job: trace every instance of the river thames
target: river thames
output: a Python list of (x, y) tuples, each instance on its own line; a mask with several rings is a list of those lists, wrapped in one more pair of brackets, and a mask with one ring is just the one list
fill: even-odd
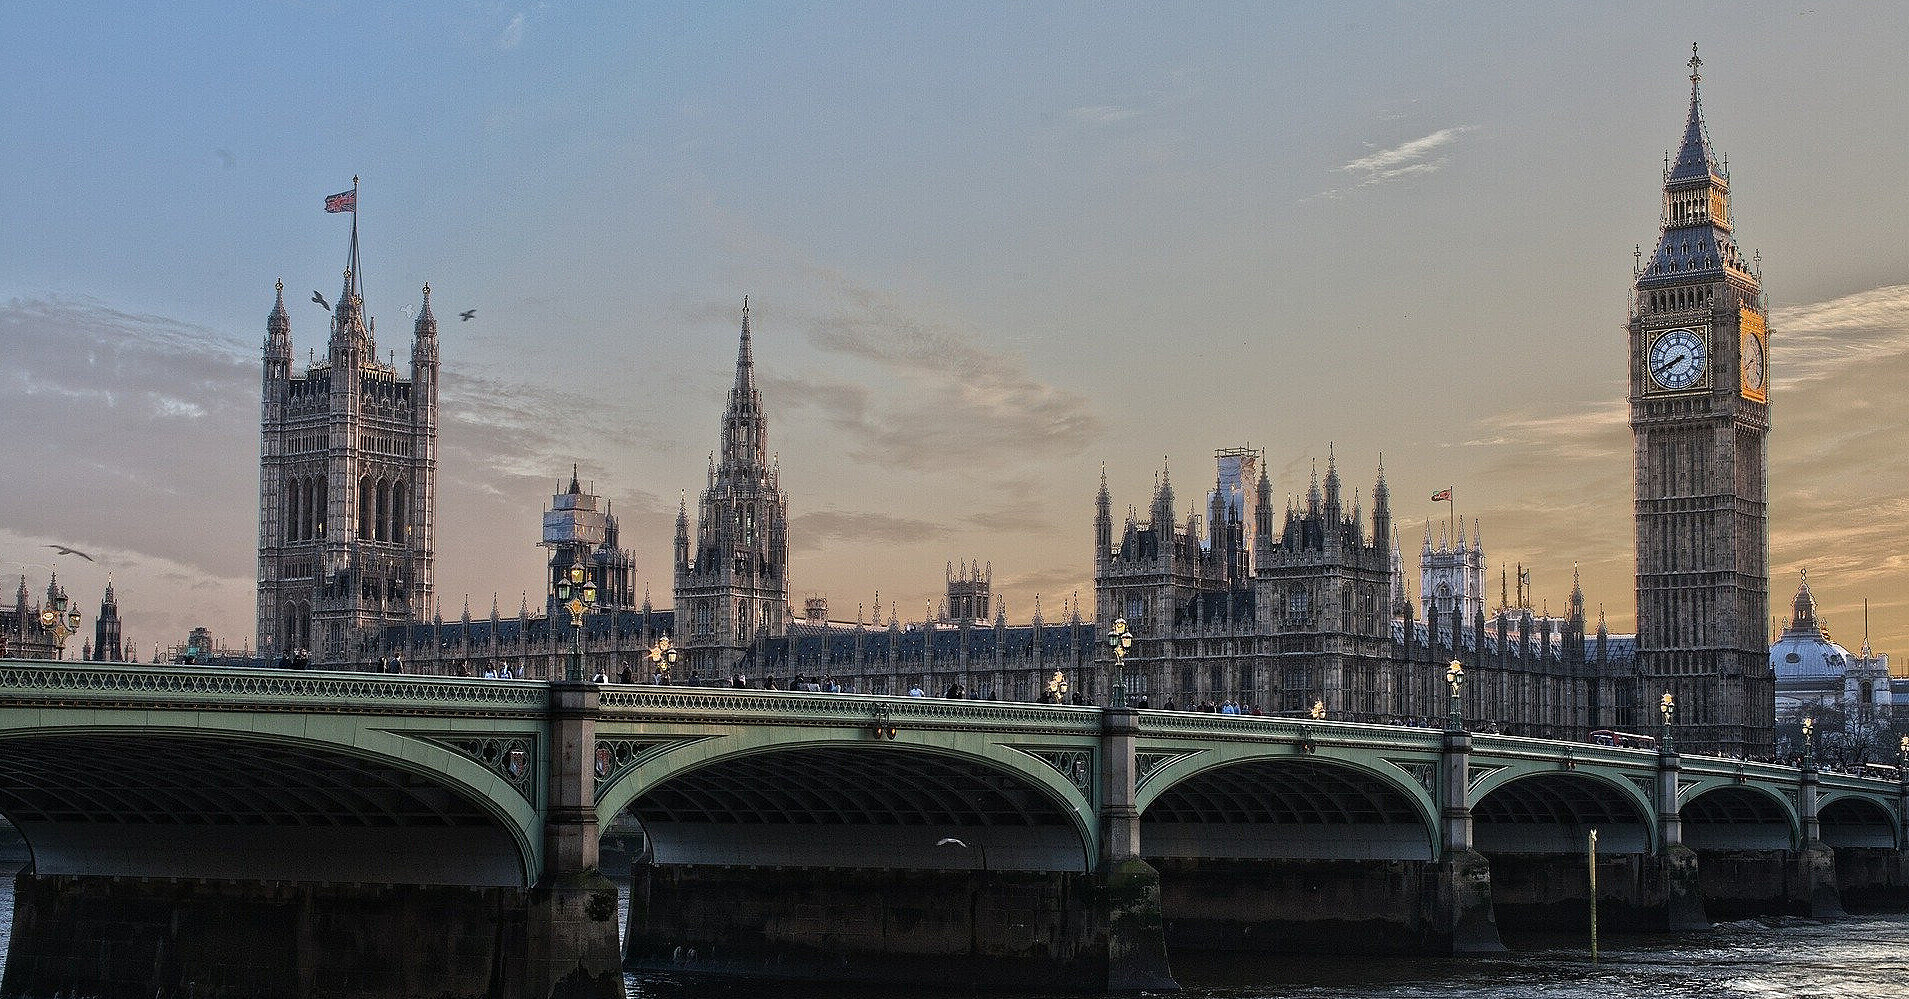
[[(1174, 972), (1192, 999), (1427, 999), (1462, 996), (1468, 999), (1682, 999), (1899, 999), (1909, 995), (1909, 914), (1864, 915), (1830, 923), (1791, 919), (1723, 924), (1706, 934), (1607, 937), (1599, 964), (1590, 964), (1584, 940), (1512, 938), (1513, 954), (1492, 958), (1440, 959), (1285, 957), (1244, 960), (1178, 953), (1173, 956)], [(634, 974), (626, 979), (630, 999), (754, 999), (765, 993), (764, 983)], [(970, 995), (970, 991), (865, 987), (776, 985), (778, 999), (882, 999)], [(13, 915), (13, 874), (25, 857), (8, 850), (0, 886), (0, 955), (4, 955)], [(1004, 999), (1050, 999), (1049, 995), (986, 993)]]

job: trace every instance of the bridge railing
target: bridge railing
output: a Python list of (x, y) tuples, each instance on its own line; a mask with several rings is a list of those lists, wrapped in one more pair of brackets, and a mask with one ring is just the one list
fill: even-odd
[(233, 704), (293, 707), (316, 711), (409, 705), (447, 710), (479, 710), (487, 712), (544, 712), (550, 699), (548, 684), (301, 670), (251, 669), (23, 660), (0, 660), (0, 703), (131, 702), (141, 706), (169, 703), (195, 706)]
[(1100, 708), (903, 696), (738, 689), (606, 685), (600, 691), (599, 704), (602, 715), (687, 721), (721, 721), (758, 720), (768, 723), (861, 724), (883, 719), (894, 724), (943, 728), (981, 728), (1093, 734), (1100, 732)]
[(1439, 749), (1442, 734), (1436, 729), (1302, 718), (1220, 714), (1142, 709), (1140, 716), (1140, 733), (1143, 738), (1160, 736), (1293, 741), (1311, 740), (1323, 744), (1343, 742), (1369, 748), (1422, 751)]

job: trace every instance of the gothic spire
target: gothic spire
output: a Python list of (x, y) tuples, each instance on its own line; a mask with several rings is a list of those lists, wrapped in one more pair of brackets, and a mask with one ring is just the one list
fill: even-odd
[(281, 278), (275, 283), (276, 295), (275, 304), (268, 316), (266, 350), (273, 358), (290, 361), (290, 325), (289, 316), (284, 303), (283, 282)]
[(1807, 580), (1807, 569), (1801, 572), (1800, 584), (1793, 602), (1793, 615), (1790, 625), (1790, 631), (1820, 631), (1816, 617), (1816, 602)]
[(1325, 484), (1325, 502), (1329, 518), (1337, 520), (1341, 507), (1341, 481), (1336, 468), (1336, 450), (1334, 444), (1329, 443), (1328, 468)]
[(749, 313), (748, 296), (745, 296), (742, 309), (740, 340), (739, 344), (735, 388), (738, 392), (754, 392), (753, 371), (753, 359)]
[(438, 335), (438, 327), (431, 305), (431, 290), (427, 281), (422, 287), (422, 303), (414, 325), (414, 337), (418, 342), (435, 341)]
[(1150, 513), (1150, 522), (1158, 530), (1170, 530), (1173, 524), (1174, 513), (1173, 509), (1174, 495), (1170, 480), (1170, 474), (1166, 457), (1163, 455), (1163, 465)]
[(1666, 178), (1667, 182), (1698, 180), (1725, 176), (1718, 164), (1702, 118), (1700, 94), (1701, 67), (1702, 61), (1697, 52), (1697, 43), (1692, 43), (1692, 55), (1687, 64), (1690, 68), (1691, 93), (1685, 131), (1676, 157)]
[(1669, 283), (1689, 280), (1691, 276), (1731, 274), (1755, 284), (1755, 277), (1749, 272), (1734, 240), (1727, 169), (1717, 161), (1704, 124), (1699, 86), (1701, 61), (1694, 46), (1690, 64), (1691, 94), (1685, 130), (1674, 159), (1667, 157), (1664, 175), (1664, 193), (1660, 240), (1643, 265), (1637, 284)]
[(752, 343), (747, 297), (743, 306), (735, 380), (723, 422), (723, 451), (721, 465), (726, 475), (732, 469), (760, 475), (766, 472), (767, 460), (766, 421), (762, 412), (760, 397), (754, 380)]

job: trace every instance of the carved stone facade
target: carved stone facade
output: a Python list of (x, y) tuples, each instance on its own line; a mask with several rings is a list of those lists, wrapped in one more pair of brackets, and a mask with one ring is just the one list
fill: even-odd
[[(1432, 724), (1449, 709), (1444, 667), (1455, 657), (1465, 664), (1464, 713), (1473, 726), (1532, 736), (1581, 739), (1593, 728), (1615, 724), (1634, 693), (1628, 680), (1628, 643), (1603, 631), (1587, 639), (1581, 590), (1574, 588), (1567, 624), (1556, 628), (1503, 616), (1488, 625), (1480, 601), (1461, 603), (1420, 623), (1404, 593), (1383, 468), (1378, 472), (1369, 521), (1357, 500), (1347, 509), (1335, 456), (1329, 456), (1323, 488), (1316, 471), (1302, 504), (1289, 503), (1276, 530), (1271, 483), (1262, 471), (1252, 512), (1257, 540), (1249, 556), (1238, 516), (1222, 504), (1210, 504), (1215, 519), (1174, 521), (1172, 481), (1164, 469), (1145, 521), (1132, 511), (1116, 541), (1105, 479), (1096, 502), (1096, 597), (1100, 629), (1123, 616), (1136, 637), (1121, 678), (1129, 698), (1144, 698), (1151, 706), (1188, 708), (1231, 701), (1244, 712), (1302, 714), (1319, 704), (1331, 719)], [(1089, 699), (1104, 702), (1110, 691), (1112, 658), (1103, 648), (1088, 681)]]
[(427, 284), (414, 327), (409, 378), (376, 357), (375, 322), (367, 315), (356, 271), (357, 243), (355, 216), (349, 264), (331, 319), (327, 356), (294, 374), (290, 322), (280, 281), (264, 342), (260, 469), (257, 650), (268, 659), (306, 648), (319, 664), (361, 658), (383, 628), (423, 619), (432, 604), (438, 403), (438, 333)]
[(787, 578), (786, 501), (779, 487), (779, 472), (767, 450), (766, 419), (755, 381), (748, 307), (745, 299), (735, 379), (723, 420), (720, 454), (711, 454), (707, 485), (700, 498), (698, 520), (693, 542), (686, 505), (679, 512), (674, 552), (676, 620), (679, 626), (675, 641), (682, 652), (684, 676), (723, 677), (737, 672), (759, 674), (763, 665), (760, 648), (787, 633), (789, 603)]

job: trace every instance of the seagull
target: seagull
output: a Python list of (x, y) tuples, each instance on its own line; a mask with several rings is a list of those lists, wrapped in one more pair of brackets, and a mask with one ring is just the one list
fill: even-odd
[(469, 321), (474, 318), (476, 311), (474, 308), (460, 313), (460, 317), (461, 321)]
[(321, 293), (315, 290), (312, 297), (312, 301), (331, 312), (331, 307), (324, 298)]
[(72, 548), (55, 544), (50, 544), (43, 546), (55, 550), (58, 555), (72, 555), (77, 556), (91, 562), (97, 562), (92, 556), (82, 551)]

